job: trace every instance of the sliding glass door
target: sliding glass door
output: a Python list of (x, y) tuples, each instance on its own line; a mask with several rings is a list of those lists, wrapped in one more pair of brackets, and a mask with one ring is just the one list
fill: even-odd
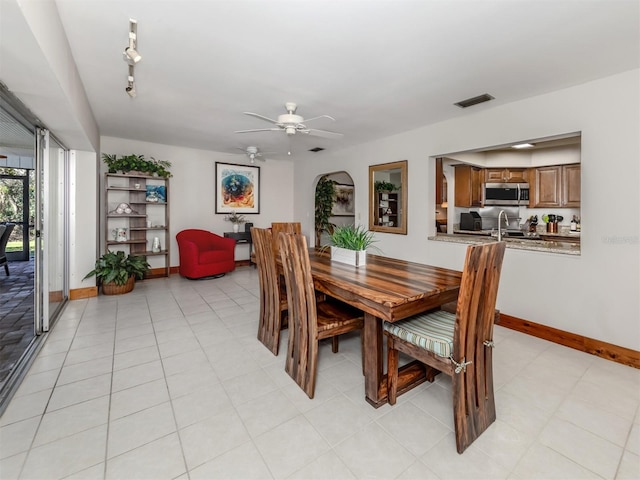
[(68, 178), (68, 153), (46, 129), (39, 129), (37, 140), (37, 202), (38, 206), (36, 218), (36, 321), (35, 328), (37, 334), (48, 331), (51, 323), (68, 297), (68, 267), (67, 228), (68, 194), (67, 190)]
[(12, 225), (12, 232), (7, 241), (7, 264), (0, 267), (0, 338), (4, 338), (0, 345), (0, 415), (26, 372), (43, 337), (43, 333), (49, 330), (68, 299), (69, 229), (69, 151), (45, 129), (38, 127), (38, 121), (0, 82), (0, 223)]

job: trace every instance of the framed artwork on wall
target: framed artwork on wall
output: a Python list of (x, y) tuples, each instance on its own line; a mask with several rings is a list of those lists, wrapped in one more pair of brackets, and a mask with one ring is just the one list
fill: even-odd
[(354, 195), (354, 185), (335, 184), (334, 186), (335, 200), (332, 207), (332, 216), (355, 216)]
[(234, 211), (240, 214), (258, 214), (260, 211), (260, 167), (216, 162), (215, 165), (215, 179), (216, 213), (221, 214), (229, 213)]

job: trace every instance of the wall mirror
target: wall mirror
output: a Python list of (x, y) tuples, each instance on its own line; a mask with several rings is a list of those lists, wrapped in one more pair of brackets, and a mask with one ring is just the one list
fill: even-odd
[(407, 160), (369, 166), (369, 230), (388, 233), (407, 234)]

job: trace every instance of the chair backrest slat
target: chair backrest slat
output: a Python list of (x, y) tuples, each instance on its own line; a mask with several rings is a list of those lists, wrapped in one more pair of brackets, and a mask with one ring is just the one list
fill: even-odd
[(260, 291), (260, 316), (258, 334), (258, 339), (270, 350), (276, 355), (278, 354), (281, 323), (280, 296), (280, 286), (279, 275), (273, 250), (273, 239), (271, 230), (252, 227), (251, 232), (259, 277)]
[(287, 290), (289, 319), (289, 347), (285, 365), (285, 369), (304, 390), (313, 392), (315, 385), (315, 376), (311, 373), (316, 371), (318, 342), (316, 301), (314, 285), (308, 253), (306, 238), (302, 235), (286, 233), (280, 233), (278, 240)]
[(494, 314), (498, 288), (505, 247), (505, 242), (496, 242), (491, 244), (468, 246), (456, 311), (457, 320), (454, 335), (454, 345), (463, 346), (465, 352), (455, 352), (461, 358), (468, 355), (472, 356), (477, 346), (486, 340), (492, 338)]
[(271, 222), (271, 230), (273, 235), (274, 243), (273, 248), (276, 258), (278, 258), (280, 254), (278, 241), (280, 232), (281, 233), (301, 234), (301, 222)]

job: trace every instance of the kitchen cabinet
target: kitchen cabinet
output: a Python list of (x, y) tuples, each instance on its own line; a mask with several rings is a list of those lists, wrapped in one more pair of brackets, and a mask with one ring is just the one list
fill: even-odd
[(528, 169), (524, 168), (488, 168), (484, 170), (485, 176), (485, 182), (490, 183), (528, 183)]
[(568, 207), (580, 207), (581, 191), (581, 164), (563, 165), (563, 206)]
[(483, 169), (469, 165), (457, 165), (455, 169), (454, 201), (456, 207), (469, 207), (482, 206), (482, 186), (485, 179)]
[(447, 183), (446, 178), (443, 172), (443, 158), (436, 158), (436, 198), (435, 203), (437, 207), (447, 202)]
[(531, 186), (530, 197), (532, 200), (532, 208), (540, 208), (549, 207), (553, 208), (568, 207), (580, 207), (580, 164), (571, 164), (569, 165), (560, 165), (535, 168), (535, 180)]
[[(170, 271), (169, 260), (170, 254), (169, 219), (169, 179), (145, 174), (118, 174), (106, 173), (104, 186), (106, 250), (114, 251), (122, 250), (131, 254), (147, 256), (152, 269), (158, 265), (162, 268), (159, 276), (169, 276)], [(148, 257), (159, 257), (161, 261), (155, 261)], [(153, 276), (159, 275), (154, 272)]]
[(377, 207), (375, 213), (375, 223), (380, 226), (386, 226), (391, 227), (398, 226), (399, 200), (398, 202), (399, 194), (396, 192), (377, 192)]

